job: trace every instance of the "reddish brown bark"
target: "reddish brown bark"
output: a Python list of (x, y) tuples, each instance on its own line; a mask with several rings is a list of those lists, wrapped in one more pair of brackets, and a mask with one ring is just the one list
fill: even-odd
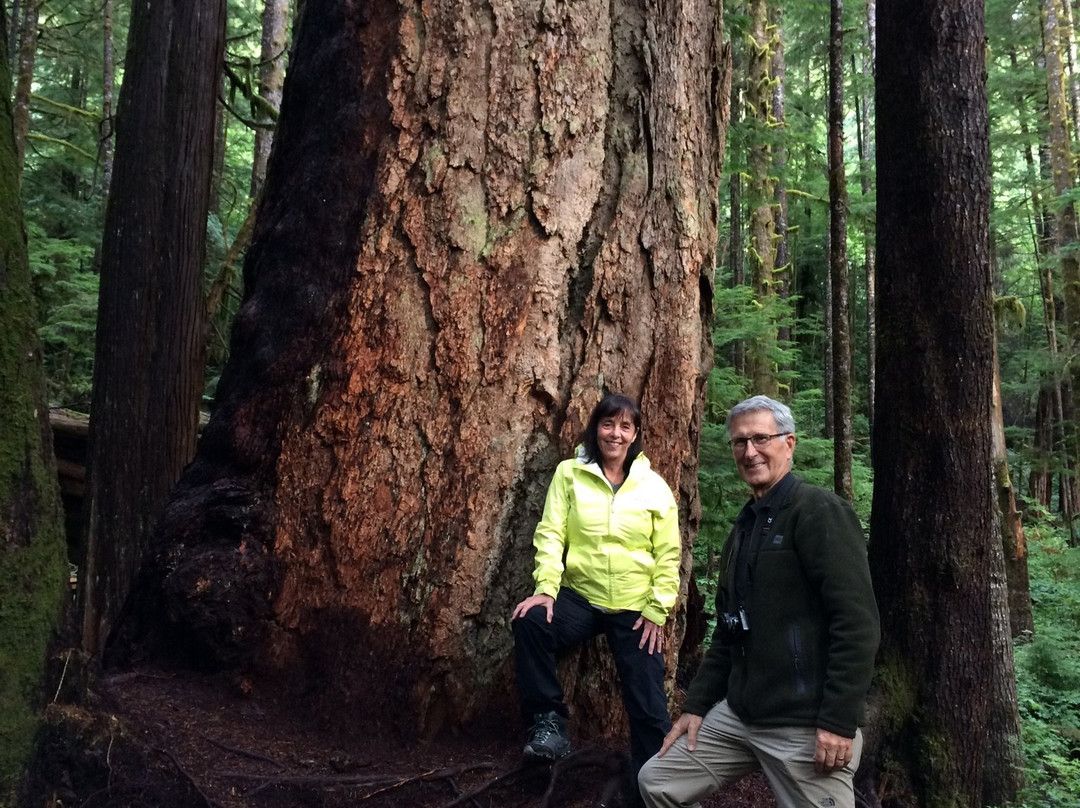
[[(275, 149), (245, 271), (245, 294), (216, 408), (198, 456), (170, 504), (160, 560), (168, 635), (216, 662), (255, 658), (268, 669), (298, 677), (329, 705), (350, 704), (350, 720), (386, 720), (386, 704), (424, 733), (508, 705), (509, 610), (531, 588), (531, 537), (551, 472), (570, 453), (586, 415), (604, 390), (620, 390), (641, 398), (646, 420), (646, 452), (675, 491), (682, 511), (686, 566), (697, 520), (696, 449), (709, 348), (707, 324), (716, 229), (716, 205), (729, 87), (717, 8), (705, 0), (670, 9), (626, 3), (565, 6), (444, 2), (420, 5), (307, 0), (298, 26)], [(589, 676), (566, 676), (576, 715), (598, 730), (621, 721), (609, 670), (588, 661)]]

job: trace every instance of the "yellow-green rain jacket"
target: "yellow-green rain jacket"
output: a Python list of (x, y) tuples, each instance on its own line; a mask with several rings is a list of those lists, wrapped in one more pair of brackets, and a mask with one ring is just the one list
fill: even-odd
[(642, 453), (637, 456), (624, 483), (615, 494), (597, 463), (588, 463), (580, 456), (559, 463), (548, 489), (543, 515), (534, 533), (535, 561), (535, 593), (556, 596), (561, 586), (569, 587), (594, 605), (606, 609), (640, 611), (645, 618), (662, 626), (677, 599), (679, 583), (680, 543), (677, 506), (671, 490)]

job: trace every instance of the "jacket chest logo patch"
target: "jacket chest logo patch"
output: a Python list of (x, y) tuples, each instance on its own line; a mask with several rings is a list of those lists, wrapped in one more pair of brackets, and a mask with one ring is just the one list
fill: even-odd
[(772, 537), (771, 543), (773, 547), (780, 546), (783, 542), (784, 538), (784, 534), (777, 534)]

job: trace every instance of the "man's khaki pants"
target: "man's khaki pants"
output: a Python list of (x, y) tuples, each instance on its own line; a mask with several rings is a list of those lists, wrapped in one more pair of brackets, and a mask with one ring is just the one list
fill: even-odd
[(645, 804), (650, 808), (689, 808), (710, 794), (760, 768), (768, 779), (780, 808), (854, 808), (853, 775), (859, 764), (863, 742), (861, 732), (857, 733), (852, 745), (852, 759), (848, 766), (828, 774), (818, 772), (813, 764), (817, 729), (805, 727), (764, 727), (747, 725), (735, 716), (725, 700), (714, 706), (704, 718), (698, 733), (696, 751), (688, 752), (685, 734), (661, 757), (653, 757), (646, 762), (639, 775), (639, 785)]

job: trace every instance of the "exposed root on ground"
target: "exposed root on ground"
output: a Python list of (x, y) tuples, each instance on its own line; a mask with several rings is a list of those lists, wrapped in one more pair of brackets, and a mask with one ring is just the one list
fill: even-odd
[(522, 761), (517, 766), (499, 773), (470, 791), (445, 804), (442, 808), (453, 808), (467, 802), (496, 787), (524, 775), (533, 775), (544, 772), (548, 772), (548, 785), (537, 808), (551, 808), (559, 779), (574, 770), (589, 768), (599, 768), (602, 776), (606, 775), (597, 805), (601, 808), (611, 808), (619, 803), (621, 789), (629, 782), (629, 761), (625, 755), (604, 749), (587, 747), (572, 753), (552, 763)]

